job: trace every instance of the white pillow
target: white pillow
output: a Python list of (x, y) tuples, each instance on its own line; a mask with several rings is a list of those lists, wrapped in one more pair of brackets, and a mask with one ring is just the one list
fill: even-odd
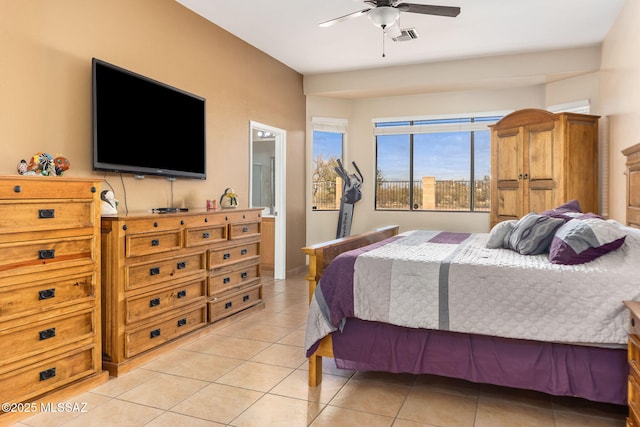
[(485, 247), (492, 249), (501, 248), (505, 247), (503, 243), (506, 236), (514, 227), (518, 220), (507, 220), (496, 224), (489, 233), (489, 237)]

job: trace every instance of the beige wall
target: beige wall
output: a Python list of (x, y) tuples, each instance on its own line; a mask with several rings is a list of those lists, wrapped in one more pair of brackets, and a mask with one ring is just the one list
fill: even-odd
[[(179, 179), (173, 184), (173, 200), (175, 207), (204, 208), (206, 199), (219, 197), (226, 187), (233, 187), (240, 195), (240, 207), (248, 207), (249, 147), (249, 121), (253, 120), (287, 130), (287, 270), (302, 266), (306, 261), (298, 249), (304, 245), (304, 186), (299, 177), (304, 175), (305, 98), (302, 91), (302, 76), (294, 71), (171, 0), (55, 0), (3, 0), (0, 4), (0, 128), (0, 174), (15, 174), (17, 162), (40, 151), (66, 155), (72, 166), (68, 176), (106, 176), (91, 169), (91, 58), (95, 57), (207, 98), (207, 181)], [(122, 212), (125, 206), (132, 212), (171, 204), (171, 185), (166, 179), (154, 177), (136, 179), (129, 175), (107, 174), (106, 178), (120, 200)]]
[(620, 150), (640, 142), (640, 57), (637, 53), (640, 49), (640, 2), (633, 0), (627, 0), (624, 7), (603, 45), (600, 75), (600, 113), (603, 117), (601, 123), (608, 147), (607, 177), (610, 194), (610, 216), (621, 221), (625, 221), (626, 197), (625, 188), (626, 184), (624, 172), (625, 168), (625, 160)]

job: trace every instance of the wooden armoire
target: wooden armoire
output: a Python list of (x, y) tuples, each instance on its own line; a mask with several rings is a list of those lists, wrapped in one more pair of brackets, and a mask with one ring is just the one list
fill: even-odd
[(554, 208), (570, 200), (577, 199), (583, 211), (598, 213), (598, 149), (598, 116), (573, 113), (553, 113), (539, 109), (525, 109), (508, 114), (491, 127), (491, 227), (501, 221), (520, 218), (530, 212), (540, 212)]

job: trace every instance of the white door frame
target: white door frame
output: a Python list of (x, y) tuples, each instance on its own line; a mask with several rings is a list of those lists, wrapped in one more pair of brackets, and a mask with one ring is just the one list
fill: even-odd
[[(249, 164), (249, 194), (253, 194), (252, 184), (253, 180), (252, 172), (253, 158), (253, 129), (258, 129), (274, 133), (275, 138), (275, 222), (274, 279), (286, 279), (286, 131), (282, 129), (277, 128), (254, 121), (250, 121), (249, 142), (249, 151), (250, 155)], [(249, 196), (249, 206), (253, 208), (251, 196)]]

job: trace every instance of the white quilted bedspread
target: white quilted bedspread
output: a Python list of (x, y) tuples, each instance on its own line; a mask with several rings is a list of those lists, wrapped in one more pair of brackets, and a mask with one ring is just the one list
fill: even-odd
[(557, 265), (549, 262), (546, 255), (524, 256), (508, 249), (489, 249), (485, 247), (488, 234), (473, 234), (461, 244), (433, 243), (425, 242), (439, 232), (421, 230), (403, 233), (405, 237), (359, 256), (355, 264), (354, 289), (354, 308), (356, 317), (410, 327), (438, 329), (533, 340), (600, 345), (614, 345), (627, 343), (628, 316), (623, 300), (640, 300), (640, 230), (630, 229), (625, 244), (618, 250), (585, 264), (573, 266)]

